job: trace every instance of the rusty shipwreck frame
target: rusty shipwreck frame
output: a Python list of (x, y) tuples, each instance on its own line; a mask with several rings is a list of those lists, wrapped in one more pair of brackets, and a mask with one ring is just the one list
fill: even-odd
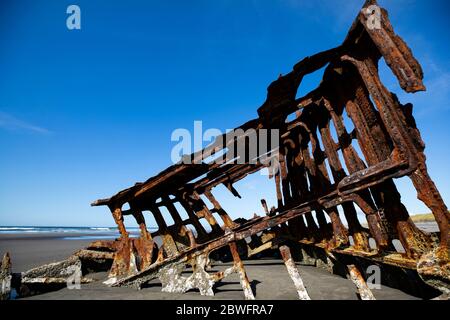
[[(268, 87), (267, 99), (258, 110), (258, 117), (240, 126), (244, 134), (236, 138), (225, 135), (225, 147), (214, 143), (202, 151), (216, 153), (225, 148), (235, 148), (238, 142), (246, 139), (245, 130), (280, 129), (280, 148), (271, 152), (279, 158), (279, 169), (272, 177), (278, 202), (276, 208), (269, 209), (265, 200), (261, 200), (266, 215), (242, 222), (233, 221), (213, 195), (215, 186), (223, 184), (236, 196), (241, 197), (233, 184), (249, 175), (265, 168), (262, 161), (255, 164), (241, 164), (227, 163), (175, 164), (145, 182), (137, 184), (109, 198), (95, 201), (92, 206), (108, 206), (120, 232), (120, 238), (114, 241), (97, 241), (75, 255), (83, 259), (111, 259), (112, 263), (107, 283), (113, 286), (141, 286), (156, 278), (162, 281), (162, 291), (183, 292), (196, 287), (203, 295), (213, 295), (213, 284), (233, 272), (238, 272), (246, 299), (253, 299), (254, 295), (240, 256), (247, 257), (271, 248), (279, 248), (301, 299), (309, 299), (292, 259), (289, 247), (301, 246), (303, 252), (309, 248), (325, 251), (327, 264), (348, 258), (362, 258), (368, 262), (416, 272), (425, 282), (447, 294), (450, 287), (449, 242), (449, 212), (427, 171), (423, 143), (413, 117), (411, 104), (403, 104), (382, 84), (378, 72), (378, 61), (383, 59), (396, 77), (402, 89), (410, 93), (425, 90), (422, 69), (403, 40), (394, 33), (385, 10), (381, 8), (381, 28), (373, 28), (368, 25), (367, 17), (363, 10), (357, 17), (342, 45), (306, 58), (297, 63), (289, 73), (281, 76)], [(396, 178), (409, 176), (417, 192), (417, 196), (432, 212), (439, 228), (436, 234), (426, 233), (417, 228), (410, 218), (394, 182)], [(233, 266), (221, 272), (208, 272), (209, 255), (216, 250), (230, 250)], [(300, 98), (295, 97), (303, 77), (325, 67), (323, 79), (317, 88)], [(349, 276), (357, 284), (362, 297), (373, 298), (357, 268), (348, 261)], [(130, 238), (123, 221), (125, 215), (132, 215), (140, 228), (140, 238)], [(158, 225), (158, 231), (148, 232), (145, 220), (145, 214), (151, 214)], [(174, 222), (171, 226), (162, 215), (161, 206), (166, 208)], [(358, 220), (357, 207), (365, 214), (368, 229)], [(189, 216), (183, 219), (175, 204), (179, 204)], [(203, 152), (191, 154), (191, 160), (200, 160)], [(375, 1), (367, 1), (362, 8), (377, 5)], [(404, 250), (396, 250), (394, 241), (400, 242)], [(189, 277), (183, 274), (187, 266), (191, 266)], [(158, 248), (155, 237), (162, 238), (162, 245)], [(344, 111), (352, 123), (344, 123)], [(341, 221), (342, 213), (348, 225)], [(209, 208), (204, 197), (213, 205)], [(211, 227), (205, 229), (204, 221)]]
[[(213, 284), (231, 272), (239, 272), (246, 298), (254, 297), (236, 246), (241, 239), (252, 238), (247, 254), (262, 251), (285, 241), (323, 248), (328, 252), (362, 257), (399, 267), (417, 270), (424, 280), (443, 291), (449, 288), (449, 212), (426, 168), (423, 142), (412, 115), (412, 104), (403, 104), (382, 84), (378, 72), (378, 61), (383, 58), (398, 80), (402, 89), (410, 93), (425, 90), (422, 69), (403, 40), (394, 33), (386, 11), (381, 9), (381, 28), (370, 28), (364, 10), (358, 15), (342, 45), (306, 58), (296, 64), (291, 72), (280, 77), (269, 86), (267, 99), (258, 110), (258, 117), (240, 126), (243, 130), (280, 129), (279, 170), (273, 177), (279, 206), (269, 211), (266, 202), (262, 200), (266, 215), (240, 224), (233, 221), (213, 195), (214, 187), (222, 183), (236, 196), (240, 196), (232, 185), (250, 174), (265, 168), (264, 164), (224, 164), (210, 163), (173, 165), (145, 182), (124, 190), (109, 198), (95, 201), (92, 206), (108, 205), (120, 231), (120, 239), (113, 242), (100, 241), (91, 244), (91, 250), (106, 248), (115, 252), (109, 284), (139, 286), (155, 278), (160, 278), (164, 291), (183, 292), (196, 287), (203, 294), (212, 294)], [(415, 227), (402, 201), (393, 179), (408, 176), (416, 189), (418, 198), (432, 211), (440, 232), (438, 240)], [(235, 264), (228, 271), (210, 274), (205, 270), (210, 252), (228, 246)], [(295, 98), (304, 76), (326, 66), (321, 85), (303, 97)], [(123, 215), (132, 215), (140, 226), (140, 238), (130, 238), (123, 222)], [(143, 212), (152, 214), (158, 226), (158, 231), (150, 233), (147, 229)], [(235, 148), (238, 139), (245, 139), (245, 133), (236, 139), (224, 136), (227, 148)], [(175, 223), (168, 226), (160, 210), (164, 205)], [(358, 219), (356, 205), (366, 215), (368, 230)], [(178, 201), (190, 218), (183, 220), (175, 205)], [(189, 278), (181, 276), (185, 265), (191, 265), (193, 273)], [(213, 143), (202, 152), (218, 152), (222, 146)], [(342, 118), (345, 111), (355, 127), (351, 130)], [(398, 252), (392, 244), (398, 239), (405, 252)], [(158, 235), (164, 240), (159, 249), (153, 240)], [(211, 226), (210, 233), (202, 226), (202, 218)], [(376, 5), (376, 1), (367, 1), (362, 9)], [(213, 204), (212, 209), (203, 201), (202, 194)], [(191, 160), (198, 160), (202, 151), (191, 155)], [(376, 249), (369, 245), (370, 238), (375, 239)], [(345, 216), (348, 226), (342, 222), (339, 211)], [(337, 142), (332, 138), (332, 129), (337, 134)], [(218, 222), (212, 213), (217, 213), (222, 221)], [(355, 144), (359, 145), (362, 155), (355, 150)], [(121, 210), (127, 202), (130, 209)], [(295, 120), (287, 120), (294, 113)]]

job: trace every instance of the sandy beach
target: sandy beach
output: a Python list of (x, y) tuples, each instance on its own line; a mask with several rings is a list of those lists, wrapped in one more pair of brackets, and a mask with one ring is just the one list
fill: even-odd
[[(108, 275), (104, 272), (87, 275), (94, 280), (94, 282), (82, 285), (80, 290), (67, 288), (27, 298), (26, 299), (64, 300), (81, 299), (87, 300), (98, 299), (145, 299), (149, 300), (158, 299), (187, 299), (191, 300), (208, 299), (226, 299), (239, 300), (244, 298), (237, 274), (232, 274), (217, 285), (214, 297), (201, 296), (198, 292), (192, 291), (182, 294), (167, 293), (161, 292), (161, 286), (159, 281), (155, 280), (141, 290), (121, 287), (117, 288), (111, 288), (102, 283)], [(33, 234), (18, 233), (14, 234), (0, 234), (0, 255), (8, 251), (11, 255), (13, 272), (21, 272), (40, 265), (65, 259), (77, 250), (85, 246), (93, 240), (92, 234), (74, 233), (45, 233)], [(256, 299), (284, 299), (289, 300), (298, 299), (298, 295), (282, 261), (274, 259), (265, 259), (261, 260), (249, 260), (244, 262)], [(357, 300), (356, 289), (351, 281), (342, 277), (331, 274), (325, 270), (310, 266), (298, 265), (299, 271), (310, 296), (313, 300)], [(378, 290), (373, 290), (374, 297), (383, 300), (398, 299), (418, 299), (399, 290), (383, 286)], [(225, 263), (219, 263), (212, 266), (213, 271), (223, 270), (231, 264)], [(100, 238), (108, 235), (99, 233)]]
[(89, 244), (93, 240), (64, 240), (63, 238), (67, 236), (74, 237), (81, 237), (84, 235), (75, 233), (60, 235), (62, 234), (47, 233), (43, 234), (0, 234), (0, 250), (2, 257), (5, 252), (10, 252), (12, 260), (12, 272), (22, 272), (41, 265), (54, 261), (64, 260), (74, 252), (79, 249)]

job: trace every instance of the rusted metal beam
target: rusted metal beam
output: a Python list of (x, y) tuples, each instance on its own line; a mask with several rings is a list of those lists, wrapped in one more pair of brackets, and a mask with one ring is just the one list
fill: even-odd
[(299, 273), (294, 261), (292, 258), (289, 247), (288, 248), (285, 244), (279, 248), (283, 260), (285, 264), (288, 271), (289, 275), (294, 283), (296, 289), (298, 293), (300, 301), (301, 300), (311, 300), (311, 299), (304, 285)]
[(348, 270), (350, 279), (355, 285), (358, 291), (361, 300), (376, 300), (368, 286), (363, 277), (356, 266), (354, 265), (349, 265), (347, 266)]

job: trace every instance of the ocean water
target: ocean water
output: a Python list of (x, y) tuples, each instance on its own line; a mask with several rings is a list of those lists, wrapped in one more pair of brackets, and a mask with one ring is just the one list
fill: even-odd
[[(60, 238), (67, 240), (78, 240), (101, 239), (113, 239), (119, 237), (119, 232), (117, 227), (78, 227), (56, 226), (0, 226), (0, 234), (38, 234), (51, 233), (60, 236)], [(138, 236), (140, 231), (138, 227), (126, 227), (131, 236)], [(149, 232), (153, 232), (156, 228), (149, 228)], [(70, 235), (75, 233), (81, 235)]]
[(28, 233), (93, 233), (118, 232), (117, 227), (80, 227), (46, 226), (0, 226), (0, 234)]

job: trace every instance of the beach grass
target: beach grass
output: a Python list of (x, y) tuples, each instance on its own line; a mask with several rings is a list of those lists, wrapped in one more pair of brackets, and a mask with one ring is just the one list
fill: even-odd
[(427, 213), (425, 214), (421, 214), (411, 215), (411, 218), (413, 222), (434, 222), (435, 220), (434, 215), (431, 213)]
[[(416, 223), (422, 223), (431, 222), (435, 222), (435, 218), (433, 214), (431, 213), (426, 213), (424, 214), (416, 214), (410, 215), (411, 220)], [(362, 223), (363, 226), (366, 227), (368, 226), (366, 222)]]

